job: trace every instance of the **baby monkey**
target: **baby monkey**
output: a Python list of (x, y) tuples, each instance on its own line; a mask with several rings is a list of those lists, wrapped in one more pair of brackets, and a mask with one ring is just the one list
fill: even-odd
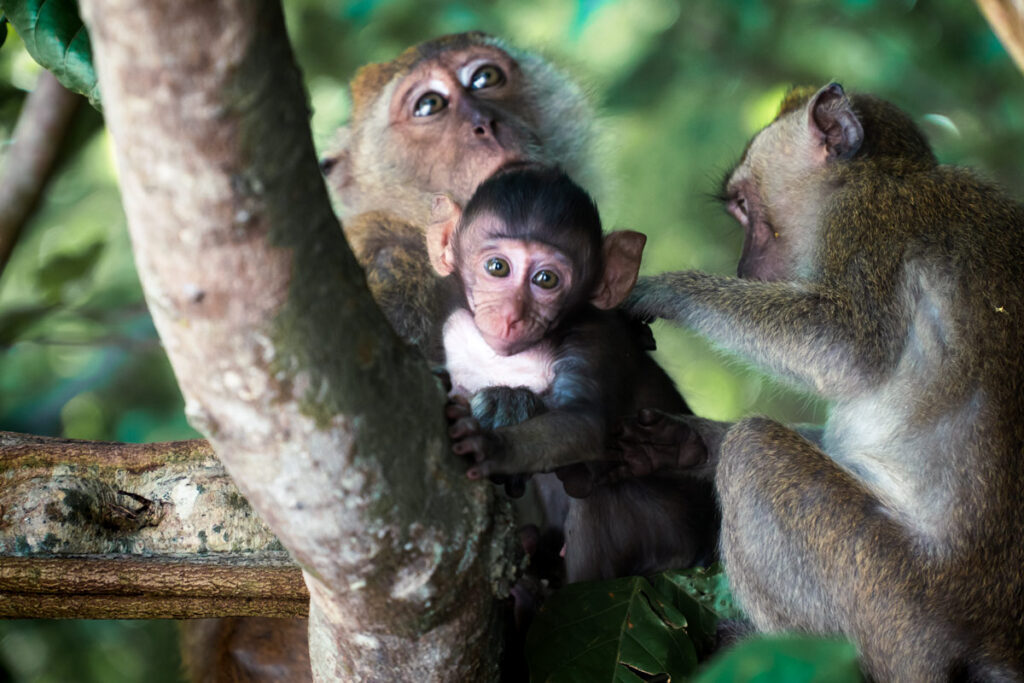
[[(647, 353), (646, 328), (613, 309), (628, 295), (637, 279), (645, 236), (628, 230), (604, 234), (594, 200), (561, 170), (526, 164), (508, 166), (480, 185), (463, 211), (446, 196), (434, 201), (434, 220), (427, 233), (428, 251), (452, 303), (439, 334), (455, 395), (470, 398), (501, 385), (538, 401), (528, 420), (485, 430), (467, 411), (449, 410), (454, 452), (473, 459), (467, 475), (471, 478), (557, 471), (578, 473), (580, 468), (609, 469), (604, 441), (611, 425), (642, 408), (690, 412), (670, 378)], [(566, 477), (567, 490), (586, 497), (570, 499), (565, 526), (566, 579), (576, 581), (644, 574), (691, 565), (712, 555), (717, 541), (718, 517), (711, 484), (686, 474), (600, 480), (593, 488), (568, 485), (579, 477)]]

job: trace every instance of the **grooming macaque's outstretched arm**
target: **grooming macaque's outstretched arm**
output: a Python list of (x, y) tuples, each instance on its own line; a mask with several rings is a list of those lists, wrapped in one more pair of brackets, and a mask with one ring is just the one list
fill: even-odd
[(827, 397), (835, 397), (867, 387), (894, 361), (896, 349), (889, 348), (884, 342), (893, 332), (883, 335), (875, 330), (892, 330), (901, 323), (898, 312), (891, 305), (875, 304), (870, 298), (855, 299), (840, 292), (829, 290), (825, 285), (800, 282), (761, 282), (691, 271), (683, 271), (641, 278), (625, 304), (626, 308), (637, 315), (663, 317), (687, 326), (702, 334), (723, 349), (740, 355), (775, 375), (803, 385)]

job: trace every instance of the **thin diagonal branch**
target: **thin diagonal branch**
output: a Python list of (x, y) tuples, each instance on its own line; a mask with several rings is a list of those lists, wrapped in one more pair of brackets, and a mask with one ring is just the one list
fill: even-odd
[(6, 155), (0, 183), (0, 276), (24, 226), (32, 214), (51, 176), (63, 140), (82, 98), (64, 88), (51, 73), (44, 71), (40, 76), (35, 89), (27, 96)]

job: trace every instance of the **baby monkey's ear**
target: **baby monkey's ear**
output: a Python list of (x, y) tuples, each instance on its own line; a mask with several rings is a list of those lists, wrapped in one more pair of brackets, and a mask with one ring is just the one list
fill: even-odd
[(603, 238), (603, 254), (604, 268), (591, 300), (594, 306), (601, 309), (612, 309), (623, 301), (637, 282), (646, 236), (639, 232), (625, 230), (611, 232)]
[(454, 272), (456, 266), (452, 238), (461, 218), (462, 212), (461, 208), (449, 194), (438, 194), (433, 197), (430, 223), (427, 227), (425, 235), (428, 253), (431, 264), (439, 275), (446, 276)]

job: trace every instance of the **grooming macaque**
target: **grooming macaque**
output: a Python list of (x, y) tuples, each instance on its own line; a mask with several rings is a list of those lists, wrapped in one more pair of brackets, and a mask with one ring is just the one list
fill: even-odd
[[(775, 121), (755, 137), (723, 187), (726, 207), (747, 232), (737, 279), (698, 272), (670, 273), (639, 281), (630, 309), (683, 323), (775, 375), (812, 389), (833, 402), (820, 445), (764, 417), (744, 420), (729, 430), (720, 446), (717, 485), (723, 512), (722, 551), (733, 587), (757, 628), (846, 634), (858, 644), (867, 673), (877, 681), (1021, 680), (1024, 670), (1024, 352), (1024, 209), (967, 171), (939, 165), (920, 130), (895, 106), (866, 95), (847, 96), (837, 83), (817, 91), (798, 90), (786, 98)], [(672, 417), (649, 418), (658, 434), (671, 430)]]
[[(442, 37), (413, 46), (391, 62), (363, 66), (350, 83), (353, 105), (351, 121), (339, 134), (339, 147), (320, 162), (328, 183), (341, 202), (341, 215), (347, 239), (365, 269), (370, 290), (397, 331), (408, 341), (422, 347), (439, 319), (435, 293), (439, 279), (430, 267), (423, 235), (434, 193), (448, 192), (459, 202), (467, 201), (479, 183), (496, 169), (511, 160), (558, 162), (577, 176), (590, 178), (589, 159), (593, 113), (581, 89), (568, 76), (537, 55), (516, 49), (494, 37), (474, 32)], [(185, 624), (184, 657), (190, 678), (195, 681), (244, 680), (309, 680), (308, 645), (286, 621), (276, 639), (268, 621), (236, 618), (196, 625)], [(488, 407), (495, 412), (514, 411), (518, 407), (497, 402)], [(275, 660), (269, 654), (276, 646), (289, 654)], [(217, 638), (202, 636), (215, 631)]]
[[(463, 404), (449, 408), (454, 452), (474, 459), (467, 473), (471, 478), (553, 471), (562, 467), (604, 460), (607, 425), (645, 405), (673, 412), (687, 412), (686, 404), (662, 369), (647, 355), (635, 323), (612, 308), (622, 301), (636, 282), (645, 236), (624, 230), (603, 236), (597, 208), (589, 196), (559, 170), (522, 164), (500, 172), (481, 184), (463, 211), (446, 196), (435, 200), (435, 220), (427, 234), (431, 263), (445, 281), (452, 308), (440, 329), (446, 365), (456, 395), (470, 397), (497, 384), (525, 387), (542, 401), (544, 410), (524, 422), (491, 430), (482, 429)], [(567, 579), (573, 581), (652, 573), (666, 568), (687, 566), (713, 553), (717, 529), (716, 510), (710, 484), (682, 475), (666, 474), (597, 485), (585, 498), (571, 499), (565, 526)]]

